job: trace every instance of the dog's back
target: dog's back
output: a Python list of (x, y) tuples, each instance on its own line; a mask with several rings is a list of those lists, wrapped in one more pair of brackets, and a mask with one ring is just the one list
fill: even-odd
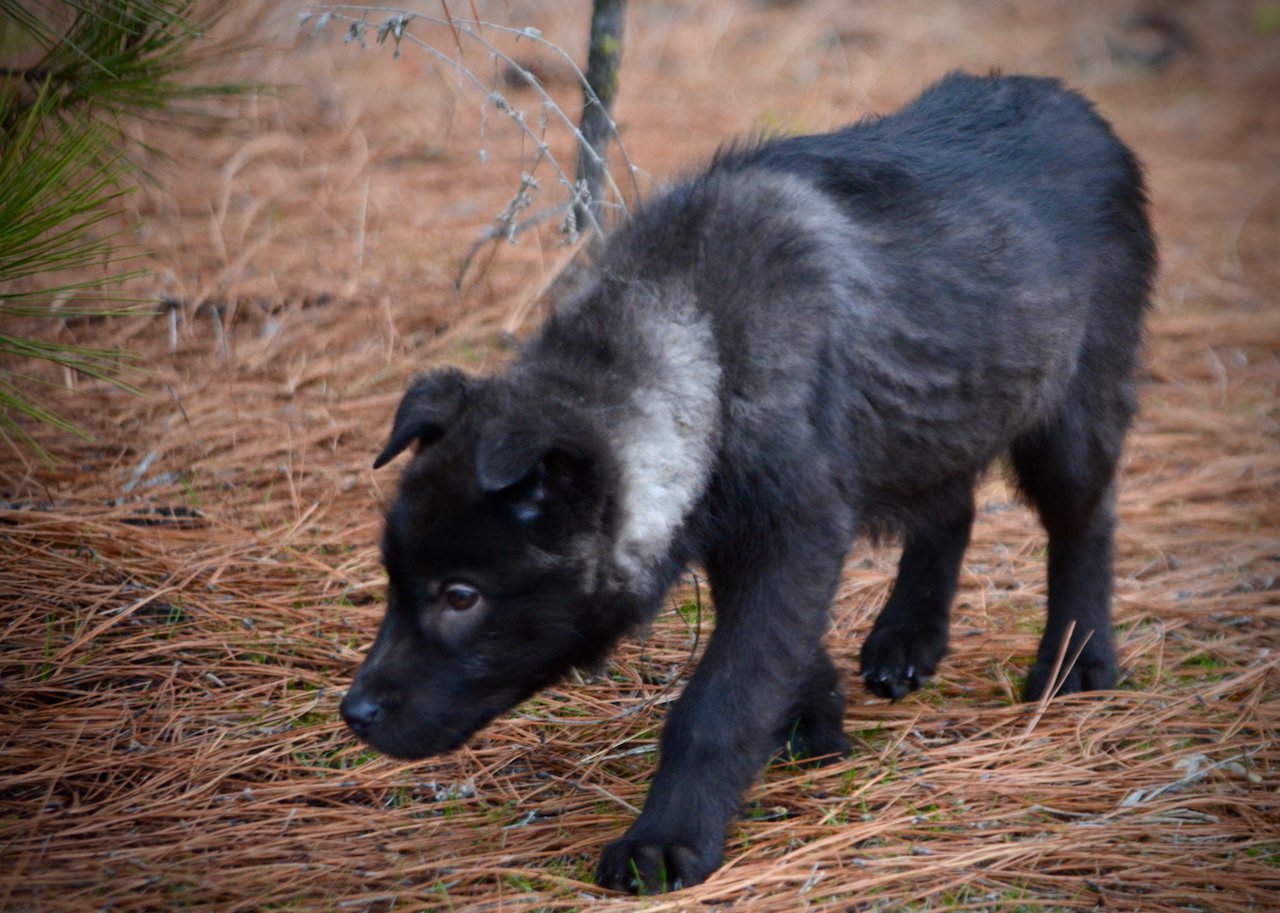
[[(829, 134), (775, 140), (727, 149), (705, 171), (649, 202), (611, 242), (594, 295), (551, 320), (530, 359), (566, 370), (564, 355), (623, 348), (611, 366), (619, 400), (675, 395), (682, 382), (719, 384), (719, 478), (752, 486), (754, 507), (772, 494), (755, 477), (824, 479), (837, 487), (821, 497), (856, 498), (862, 526), (904, 528), (949, 480), (974, 473), (1060, 407), (1080, 370), (1132, 406), (1131, 377), (1154, 259), (1139, 166), (1086, 101), (1048, 79), (956, 76), (939, 83), (902, 111)], [(693, 347), (708, 346), (705, 368), (694, 381), (663, 352), (677, 336)], [(601, 373), (590, 363), (583, 370), (598, 385)], [(645, 359), (645, 338), (657, 342)], [(701, 361), (682, 352), (680, 364)], [(778, 497), (796, 496), (788, 484)]]

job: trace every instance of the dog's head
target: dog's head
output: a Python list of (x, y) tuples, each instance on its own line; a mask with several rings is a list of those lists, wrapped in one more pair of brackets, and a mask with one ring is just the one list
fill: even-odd
[(382, 626), (340, 709), (352, 730), (371, 746), (396, 757), (419, 758), (456, 748), (481, 726), (577, 666), (596, 663), (633, 621), (620, 594), (612, 592), (607, 564), (613, 512), (611, 489), (617, 474), (601, 432), (572, 404), (535, 396), (516, 378), (472, 379), (452, 369), (417, 378), (397, 409), (389, 442), (374, 464), (378, 468), (414, 444), (418, 446), (386, 518), (382, 557), (388, 574), (388, 601)]

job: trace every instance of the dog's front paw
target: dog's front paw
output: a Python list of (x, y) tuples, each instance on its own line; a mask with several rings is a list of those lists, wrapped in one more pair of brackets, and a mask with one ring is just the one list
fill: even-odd
[(633, 893), (657, 893), (681, 889), (701, 883), (720, 866), (723, 848), (717, 843), (714, 848), (654, 839), (624, 837), (607, 845), (603, 850), (597, 871), (597, 882), (606, 888)]
[(868, 635), (861, 652), (861, 673), (866, 687), (877, 696), (895, 700), (925, 685), (933, 674), (946, 649), (946, 630), (928, 633), (906, 632), (890, 626), (877, 627)]
[(780, 746), (777, 754), (783, 762), (811, 766), (823, 766), (839, 762), (851, 753), (851, 743), (843, 732), (839, 720), (815, 719), (802, 717), (781, 733)]

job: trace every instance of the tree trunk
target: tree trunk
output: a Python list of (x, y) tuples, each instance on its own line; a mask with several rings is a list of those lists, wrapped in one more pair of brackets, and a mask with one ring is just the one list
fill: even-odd
[(626, 4), (626, 0), (593, 0), (590, 43), (586, 79), (595, 99), (587, 92), (580, 127), (585, 143), (595, 152), (594, 156), (585, 148), (579, 148), (576, 178), (586, 189), (585, 200), (574, 207), (578, 227), (585, 230), (587, 226), (602, 227), (604, 223), (602, 202), (605, 167), (604, 161), (610, 137), (614, 129), (611, 112), (618, 85)]

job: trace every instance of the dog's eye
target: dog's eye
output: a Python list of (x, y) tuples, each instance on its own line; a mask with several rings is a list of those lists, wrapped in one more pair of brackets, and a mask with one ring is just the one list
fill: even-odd
[(467, 585), (455, 583), (447, 586), (443, 593), (445, 604), (451, 609), (458, 611), (467, 611), (479, 604), (481, 597), (479, 591)]

